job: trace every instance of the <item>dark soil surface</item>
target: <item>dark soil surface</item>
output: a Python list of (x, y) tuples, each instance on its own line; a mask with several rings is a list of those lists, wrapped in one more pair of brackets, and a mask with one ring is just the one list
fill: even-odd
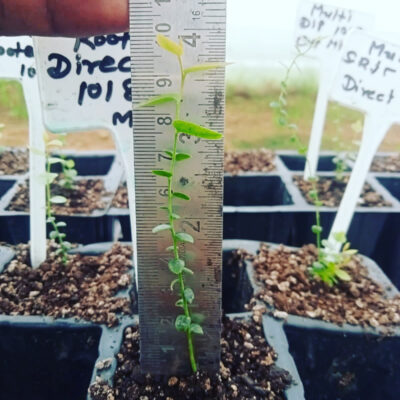
[[(350, 177), (346, 176), (340, 182), (334, 178), (326, 177), (319, 177), (317, 184), (319, 199), (325, 207), (338, 207), (344, 194), (349, 178)], [(376, 193), (370, 185), (366, 183), (363, 188), (358, 205), (362, 207), (390, 207), (393, 205), (384, 199), (380, 194)], [(313, 201), (308, 193), (312, 190), (312, 184), (299, 176), (295, 176), (293, 179), (296, 185), (297, 185), (309, 204), (313, 205)]]
[[(67, 200), (67, 202), (63, 204), (53, 204), (52, 208), (54, 213), (58, 215), (91, 214), (95, 210), (103, 210), (106, 206), (103, 200), (103, 196), (107, 194), (104, 187), (104, 181), (100, 179), (81, 179), (76, 181), (73, 189), (66, 189), (56, 183), (52, 185), (51, 192), (53, 197), (57, 195), (64, 196)], [(11, 201), (10, 204), (6, 209), (10, 211), (29, 212), (29, 183), (24, 183), (19, 185), (19, 189)]]
[(49, 242), (48, 259), (38, 269), (32, 269), (29, 263), (29, 246), (25, 244), (16, 246), (17, 255), (4, 272), (0, 274), (0, 313), (10, 315), (45, 315), (57, 318), (76, 317), (94, 322), (113, 326), (118, 323), (118, 314), (131, 314), (131, 303), (129, 299), (116, 297), (119, 291), (130, 286), (131, 280), (129, 272), (132, 268), (132, 251), (130, 247), (115, 244), (110, 251), (98, 256), (70, 255), (65, 266), (55, 252), (58, 247), (54, 242)]
[(341, 281), (336, 287), (329, 287), (317, 278), (311, 278), (308, 268), (317, 259), (317, 248), (313, 245), (308, 245), (296, 250), (292, 250), (283, 246), (273, 249), (266, 244), (262, 244), (259, 253), (255, 256), (253, 261), (256, 278), (263, 287), (257, 297), (280, 312), (324, 320), (339, 324), (348, 323), (355, 325), (378, 327), (400, 325), (400, 296), (390, 299), (386, 298), (382, 287), (369, 278), (367, 269), (361, 263), (359, 257), (355, 256), (344, 269), (351, 275), (352, 280), (348, 282)]
[(394, 155), (385, 157), (375, 157), (371, 167), (371, 171), (376, 172), (393, 172), (400, 173), (400, 154), (396, 154), (398, 155)]
[(285, 399), (284, 390), (291, 384), (291, 377), (287, 372), (276, 367), (274, 363), (276, 356), (272, 348), (266, 343), (261, 326), (253, 321), (249, 322), (234, 321), (224, 318), (221, 342), (222, 351), (220, 369), (219, 374), (212, 376), (201, 372), (184, 378), (172, 376), (168, 378), (164, 384), (157, 383), (148, 375), (144, 376), (140, 373), (139, 356), (139, 332), (137, 328), (127, 328), (120, 352), (117, 356), (118, 364), (114, 379), (114, 389), (102, 382), (95, 383), (90, 389), (93, 400), (131, 400), (135, 399), (146, 400), (177, 400), (181, 399), (200, 400), (223, 400), (236, 399), (240, 400)]
[(260, 150), (239, 151), (235, 151), (225, 152), (224, 164), (224, 168), (225, 172), (233, 174), (237, 174), (241, 172), (269, 172), (275, 170), (275, 154), (273, 151), (265, 149), (258, 149)]
[(128, 194), (126, 182), (119, 186), (119, 187), (113, 199), (112, 203), (112, 207), (121, 208), (128, 208), (129, 204), (128, 198)]
[(12, 151), (8, 150), (0, 151), (0, 175), (20, 175), (28, 172), (29, 166), (29, 152), (26, 150), (19, 150), (16, 149)]

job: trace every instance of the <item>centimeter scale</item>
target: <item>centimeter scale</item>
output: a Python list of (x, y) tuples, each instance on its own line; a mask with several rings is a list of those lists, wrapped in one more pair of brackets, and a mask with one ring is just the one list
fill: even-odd
[[(135, 253), (138, 276), (138, 294), (141, 341), (141, 371), (158, 375), (190, 373), (186, 335), (176, 331), (174, 324), (177, 315), (181, 313), (174, 303), (178, 298), (176, 292), (171, 292), (170, 283), (174, 278), (168, 268), (167, 261), (170, 255), (165, 249), (172, 244), (169, 234), (153, 234), (151, 228), (166, 221), (165, 212), (158, 207), (167, 205), (167, 179), (154, 176), (151, 171), (157, 169), (169, 169), (169, 162), (162, 150), (171, 148), (174, 131), (172, 124), (175, 110), (172, 105), (138, 108), (134, 106), (152, 97), (166, 92), (179, 92), (179, 68), (176, 57), (160, 49), (156, 42), (156, 34), (161, 33), (175, 41), (183, 39), (185, 52), (183, 60), (186, 67), (200, 63), (225, 61), (226, 0), (207, 1), (181, 0), (154, 0), (142, 1), (130, 0), (130, 22), (132, 73), (132, 86), (136, 203), (137, 236)], [(202, 325), (205, 335), (194, 335), (196, 357), (200, 368), (212, 372), (219, 371), (220, 349), (221, 312), (223, 156), (223, 143), (198, 139), (181, 133), (177, 149), (191, 154), (192, 158), (184, 163), (184, 168), (177, 164), (175, 176), (175, 189), (191, 196), (190, 202), (176, 201), (177, 211), (182, 218), (175, 223), (178, 230), (191, 233), (196, 243), (180, 245), (187, 266), (194, 271), (194, 277), (185, 275), (186, 282), (194, 291), (196, 297), (192, 309), (193, 313), (202, 314), (205, 319)], [(217, 69), (204, 73), (193, 74), (186, 79), (181, 118), (223, 133), (224, 125), (224, 69)]]

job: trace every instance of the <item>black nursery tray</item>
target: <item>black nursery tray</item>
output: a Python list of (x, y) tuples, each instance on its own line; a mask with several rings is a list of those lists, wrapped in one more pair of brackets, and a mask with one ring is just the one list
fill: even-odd
[[(0, 315), (0, 376), (1, 398), (9, 400), (83, 400), (87, 398), (88, 388), (97, 375), (110, 384), (116, 365), (115, 357), (122, 341), (124, 329), (128, 326), (137, 325), (138, 321), (137, 316), (125, 317), (120, 317), (120, 324), (113, 328), (73, 318), (63, 319), (55, 319), (43, 316), (20, 316)], [(93, 245), (85, 246), (76, 248), (71, 252), (92, 255), (104, 253), (112, 247), (113, 243), (100, 243)], [(9, 248), (0, 247), (1, 271), (10, 260), (10, 252)], [(133, 284), (126, 289), (118, 292), (118, 297), (125, 298), (130, 298), (130, 293), (134, 289)], [(132, 268), (131, 273), (132, 282), (134, 282), (134, 272)]]
[[(400, 355), (400, 327), (391, 328), (390, 333), (380, 332), (376, 329), (345, 324), (341, 326), (315, 319), (289, 315), (283, 320), (264, 315), (264, 325), (268, 342), (272, 343), (270, 335), (281, 338), (283, 333), (286, 338), (290, 353), (293, 357), (297, 367), (305, 389), (305, 395), (308, 400), (365, 400), (398, 399), (400, 394), (400, 371), (398, 367), (398, 362)], [(375, 262), (363, 256), (363, 263), (367, 268), (370, 276), (384, 288), (388, 297), (393, 297), (400, 294)], [(244, 249), (254, 254), (258, 251), (261, 242), (232, 240), (227, 242), (230, 246)], [(255, 294), (260, 289), (254, 278), (254, 272), (251, 262), (247, 261), (247, 268)]]
[[(56, 154), (63, 154), (69, 159), (74, 159), (78, 173), (77, 180), (84, 179), (99, 179), (104, 182), (105, 194), (101, 197), (105, 208), (95, 210), (89, 214), (77, 214), (62, 216), (57, 216), (57, 220), (67, 222), (66, 233), (69, 241), (81, 243), (91, 243), (112, 240), (112, 232), (107, 224), (106, 215), (111, 205), (112, 200), (117, 189), (121, 181), (123, 172), (120, 161), (114, 152), (96, 152), (95, 154), (87, 152), (69, 152), (65, 151)], [(13, 211), (8, 210), (9, 205), (14, 196), (19, 191), (19, 187), (27, 178), (27, 174), (12, 180), (7, 177), (0, 177), (0, 240), (13, 244), (23, 243), (29, 241), (29, 213), (25, 212)], [(57, 165), (53, 167), (56, 169)]]
[[(0, 320), (0, 378), (1, 396), (8, 400), (83, 400), (87, 397), (89, 385), (100, 380), (112, 386), (114, 372), (117, 364), (116, 357), (122, 342), (124, 330), (129, 326), (137, 326), (138, 320), (137, 315), (121, 318), (121, 323), (114, 328), (74, 319), (53, 319), (48, 317), (32, 316), (9, 316), (1, 315)], [(233, 250), (229, 244), (224, 249), (223, 306), (231, 318), (248, 319), (252, 314), (244, 312), (244, 304), (248, 302), (252, 295), (252, 287), (246, 269), (234, 263), (227, 265)], [(278, 355), (276, 366), (287, 370), (293, 378), (293, 384), (285, 393), (288, 400), (304, 400), (302, 383), (293, 360), (289, 354), (284, 335), (269, 335), (268, 340)], [(108, 250), (112, 244), (103, 243), (76, 248), (74, 252), (89, 254), (97, 254)], [(118, 293), (118, 297), (128, 296), (133, 287)], [(3, 263), (11, 258), (8, 249), (3, 254)]]

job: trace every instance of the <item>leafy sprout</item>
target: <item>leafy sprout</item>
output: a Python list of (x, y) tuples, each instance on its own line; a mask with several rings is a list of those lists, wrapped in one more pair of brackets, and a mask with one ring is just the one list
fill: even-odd
[(224, 67), (226, 63), (208, 63), (184, 67), (183, 62), (184, 49), (182, 39), (178, 43), (160, 34), (157, 37), (157, 42), (160, 47), (177, 57), (180, 74), (180, 88), (178, 93), (168, 93), (153, 97), (139, 105), (139, 107), (154, 106), (170, 103), (175, 105), (175, 117), (173, 122), (174, 132), (172, 140), (172, 150), (163, 150), (170, 159), (170, 165), (168, 170), (152, 170), (153, 174), (167, 180), (168, 189), (167, 204), (160, 208), (166, 212), (166, 217), (164, 222), (153, 228), (153, 234), (168, 232), (171, 237), (172, 245), (166, 249), (173, 254), (168, 262), (168, 267), (174, 278), (170, 284), (172, 292), (177, 288), (178, 299), (175, 304), (182, 311), (175, 319), (175, 329), (186, 334), (188, 345), (190, 364), (193, 372), (197, 372), (197, 366), (192, 335), (204, 333), (201, 324), (202, 320), (192, 313), (191, 306), (195, 299), (195, 292), (185, 283), (185, 277), (194, 273), (188, 266), (184, 256), (179, 254), (179, 244), (184, 243), (194, 244), (194, 239), (190, 234), (176, 231), (175, 221), (181, 217), (175, 211), (175, 201), (190, 201), (190, 197), (186, 194), (174, 190), (174, 177), (177, 165), (189, 159), (191, 155), (177, 150), (178, 135), (182, 133), (202, 139), (209, 140), (217, 140), (222, 138), (222, 134), (189, 121), (181, 120), (181, 105), (184, 99), (184, 86), (186, 78), (194, 73), (202, 72), (217, 68)]
[(67, 234), (61, 232), (61, 228), (65, 228), (67, 226), (65, 222), (56, 220), (52, 209), (52, 205), (57, 204), (65, 204), (68, 200), (63, 196), (57, 195), (53, 196), (51, 193), (51, 186), (57, 178), (58, 174), (51, 171), (51, 166), (59, 163), (63, 164), (69, 161), (51, 154), (54, 149), (60, 149), (63, 145), (63, 141), (58, 139), (50, 139), (46, 133), (44, 136), (45, 150), (44, 154), (46, 161), (46, 171), (42, 177), (45, 183), (46, 199), (46, 210), (47, 222), (52, 226), (52, 230), (49, 235), (50, 239), (54, 240), (59, 243), (59, 247), (56, 251), (56, 254), (60, 256), (63, 264), (66, 264), (68, 260), (68, 252), (71, 248), (71, 244), (65, 240)]
[[(318, 257), (310, 268), (312, 277), (318, 276), (326, 283), (330, 286), (336, 284), (341, 280), (351, 280), (350, 276), (343, 268), (358, 251), (350, 249), (345, 236), (343, 233), (338, 233), (333, 236), (343, 249), (338, 251), (335, 244), (326, 240), (322, 240), (323, 228), (321, 224), (321, 216), (320, 209), (322, 203), (319, 197), (318, 184), (318, 177), (315, 176), (308, 179), (311, 184), (311, 189), (308, 194), (312, 200), (315, 207), (315, 224), (310, 228), (315, 235)], [(307, 157), (307, 147), (302, 143), (298, 133), (299, 131), (298, 126), (291, 121), (287, 106), (288, 82), (292, 71), (297, 65), (297, 61), (304, 56), (314, 47), (316, 43), (321, 41), (321, 37), (314, 40), (310, 40), (307, 47), (303, 50), (297, 49), (297, 54), (287, 68), (285, 76), (280, 85), (281, 90), (277, 101), (270, 103), (270, 107), (274, 109), (278, 124), (283, 127), (287, 127), (292, 132), (291, 141), (297, 149), (298, 153), (305, 158), (305, 164), (309, 169), (309, 163)]]

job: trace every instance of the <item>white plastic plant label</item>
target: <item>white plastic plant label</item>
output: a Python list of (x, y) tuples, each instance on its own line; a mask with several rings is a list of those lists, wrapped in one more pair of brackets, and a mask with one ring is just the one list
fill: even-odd
[[(130, 42), (128, 33), (121, 33), (80, 39), (64, 38), (35, 38), (35, 53), (38, 65), (38, 75), (44, 111), (44, 121), (49, 130), (53, 132), (66, 132), (87, 130), (97, 128), (104, 128), (112, 132), (115, 142), (123, 160), (127, 177), (128, 193), (132, 211), (134, 202), (134, 182), (132, 120), (131, 80), (130, 57)], [(131, 211), (132, 234), (134, 235), (135, 220)]]
[(330, 239), (333, 240), (333, 233), (342, 232), (346, 233), (351, 222), (355, 208), (373, 158), (379, 146), (392, 124), (400, 122), (400, 45), (395, 45), (383, 39), (361, 31), (355, 30), (348, 38), (342, 52), (340, 62), (331, 93), (331, 98), (344, 105), (366, 113), (361, 147), (337, 215), (331, 231)]
[(350, 31), (355, 28), (362, 29), (372, 28), (373, 19), (370, 15), (350, 9), (341, 8), (317, 2), (305, 1), (300, 4), (297, 15), (295, 37), (296, 48), (301, 52), (306, 52), (307, 56), (313, 57), (320, 61), (321, 66), (318, 93), (309, 143), (306, 167), (304, 173), (306, 179), (316, 174), (318, 158), (325, 122), (328, 103), (328, 92), (330, 88), (344, 42)]
[(37, 79), (32, 39), (29, 37), (2, 37), (0, 40), (0, 77), (19, 81), (22, 85), (29, 117), (29, 144), (30, 148), (39, 150), (40, 152), (30, 151), (29, 165), (30, 177), (30, 211), (30, 224), (31, 258), (32, 266), (37, 267), (45, 260), (46, 254), (46, 233), (45, 186), (41, 179), (36, 179), (45, 173), (45, 159), (40, 153), (44, 151), (44, 143), (43, 139), (44, 129), (39, 91)]

